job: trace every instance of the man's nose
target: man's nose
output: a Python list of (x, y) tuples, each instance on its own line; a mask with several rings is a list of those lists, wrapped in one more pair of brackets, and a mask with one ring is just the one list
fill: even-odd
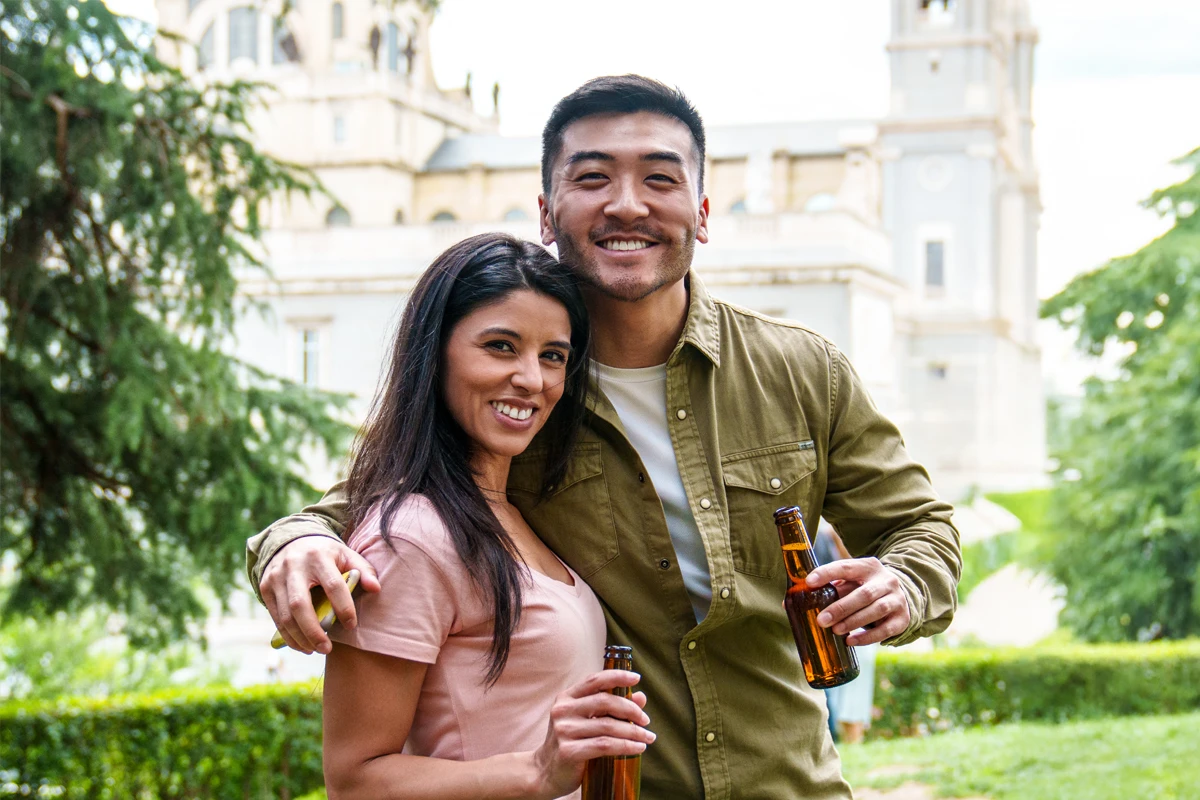
[(629, 223), (648, 216), (648, 210), (641, 193), (642, 186), (640, 180), (628, 179), (615, 182), (614, 191), (605, 208), (605, 214), (626, 223)]

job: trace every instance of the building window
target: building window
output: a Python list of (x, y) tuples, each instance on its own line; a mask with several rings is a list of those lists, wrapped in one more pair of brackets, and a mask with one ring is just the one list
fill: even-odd
[(388, 70), (395, 73), (399, 73), (399, 60), (401, 52), (399, 45), (399, 27), (394, 23), (389, 23), (387, 30), (387, 66)]
[(945, 242), (940, 240), (930, 240), (925, 243), (925, 283), (927, 287), (944, 288), (945, 284)]
[(274, 22), (272, 64), (281, 64), (289, 62), (290, 59), (284, 45), (289, 33), (287, 26), (282, 19), (277, 18)]
[(819, 213), (833, 210), (835, 205), (835, 196), (827, 192), (823, 192), (814, 195), (808, 199), (805, 205), (805, 212), (810, 213)]
[(934, 363), (929, 365), (929, 373), (932, 378), (938, 380), (944, 380), (947, 375), (947, 365), (940, 363)]
[(953, 25), (957, 9), (957, 0), (919, 0), (920, 4), (920, 20), (930, 27), (949, 27)]
[(337, 40), (343, 39), (344, 34), (344, 8), (342, 2), (335, 2), (332, 7), (332, 39)]
[(335, 144), (344, 144), (347, 138), (346, 121), (344, 115), (336, 114), (333, 119), (333, 140)]
[(457, 218), (452, 212), (446, 211), (440, 211), (431, 218), (431, 221), (436, 223), (453, 222), (457, 220)]
[(404, 224), (405, 219), (405, 215), (403, 209), (397, 209), (395, 212), (393, 221), (394, 225), (400, 225)]
[(514, 222), (525, 221), (529, 219), (529, 216), (525, 210), (515, 206), (504, 213), (503, 220), (509, 222)]
[(327, 227), (348, 227), (351, 223), (351, 218), (348, 211), (343, 207), (339, 205), (331, 209), (326, 215), (325, 222)]
[(215, 57), (215, 41), (214, 24), (210, 24), (205, 31), (199, 42), (198, 51), (197, 66), (199, 70), (205, 70), (213, 65)]
[(229, 11), (229, 60), (231, 64), (237, 60), (244, 58), (257, 63), (257, 33), (258, 13), (253, 7), (235, 7)]
[(188, 0), (188, 11), (189, 15), (192, 11), (194, 11), (196, 7), (200, 5), (204, 0)]
[(319, 386), (320, 330), (307, 328), (299, 331), (300, 339), (300, 353), (298, 375), (299, 380), (303, 385), (315, 388)]
[(747, 213), (746, 203), (744, 199), (739, 199), (730, 206), (729, 213), (732, 214), (743, 214)]

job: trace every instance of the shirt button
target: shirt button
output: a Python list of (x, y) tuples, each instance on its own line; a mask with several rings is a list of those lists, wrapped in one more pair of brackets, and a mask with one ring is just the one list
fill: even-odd
[(700, 507), (707, 510), (707, 509), (711, 508), (712, 504), (710, 500), (706, 498), (702, 498), (699, 503)]
[(778, 478), (772, 478), (770, 481), (770, 487), (773, 489), (777, 489), (781, 488), (782, 484), (781, 480)]
[(715, 741), (716, 737), (715, 733), (710, 732), (705, 735), (705, 739), (707, 742), (711, 742)]
[(731, 593), (729, 588), (723, 588), (720, 592), (720, 597), (723, 599), (728, 599)]
[(696, 642), (694, 641), (689, 641), (687, 644), (687, 649), (690, 650), (695, 650), (696, 648)]
[(665, 559), (660, 560), (659, 565), (661, 569), (665, 570), (669, 568), (670, 564), (669, 560)]
[(687, 411), (681, 408), (677, 410), (676, 415), (679, 420), (684, 420), (687, 416)]
[(644, 473), (640, 472), (639, 472), (637, 477), (640, 484), (645, 482), (645, 478)]

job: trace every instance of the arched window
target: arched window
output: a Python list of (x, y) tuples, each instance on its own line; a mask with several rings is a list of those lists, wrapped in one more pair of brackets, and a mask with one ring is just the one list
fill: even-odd
[(438, 223), (453, 222), (457, 220), (457, 218), (451, 211), (440, 211), (431, 218), (432, 222)]
[(399, 45), (399, 28), (395, 22), (389, 22), (387, 29), (387, 66), (388, 70), (394, 73), (399, 72), (399, 60), (401, 52)]
[(810, 213), (818, 213), (832, 210), (834, 208), (835, 198), (833, 194), (825, 192), (816, 194), (809, 198), (805, 205), (805, 212)]
[(335, 2), (332, 7), (332, 39), (337, 40), (342, 39), (344, 35), (344, 8), (342, 2)]
[(214, 24), (210, 24), (205, 31), (199, 42), (197, 66), (200, 71), (208, 68), (213, 65), (215, 57), (215, 43)]
[(244, 58), (257, 63), (258, 45), (257, 25), (258, 21), (258, 13), (255, 8), (248, 6), (230, 8), (229, 17), (229, 60), (231, 64), (238, 59)]
[(529, 219), (529, 216), (525, 210), (518, 207), (514, 207), (505, 212), (502, 220), (510, 222), (525, 221)]
[(403, 209), (398, 209), (395, 211), (393, 223), (396, 225), (400, 225), (404, 224), (405, 219), (405, 215)]
[(339, 205), (332, 208), (327, 214), (325, 220), (326, 227), (347, 227), (351, 225), (351, 218), (348, 211), (343, 207)]
[(745, 214), (747, 211), (746, 204), (744, 199), (739, 199), (730, 206), (729, 213), (734, 214)]

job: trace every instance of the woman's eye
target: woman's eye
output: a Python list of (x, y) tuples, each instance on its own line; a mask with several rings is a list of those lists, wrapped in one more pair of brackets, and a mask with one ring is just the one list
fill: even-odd
[(561, 352), (552, 350), (553, 351), (546, 351), (542, 357), (556, 364), (565, 364), (567, 360), (567, 356)]
[(515, 349), (510, 342), (499, 340), (498, 341), (488, 342), (485, 347), (501, 352), (510, 353), (515, 352)]

